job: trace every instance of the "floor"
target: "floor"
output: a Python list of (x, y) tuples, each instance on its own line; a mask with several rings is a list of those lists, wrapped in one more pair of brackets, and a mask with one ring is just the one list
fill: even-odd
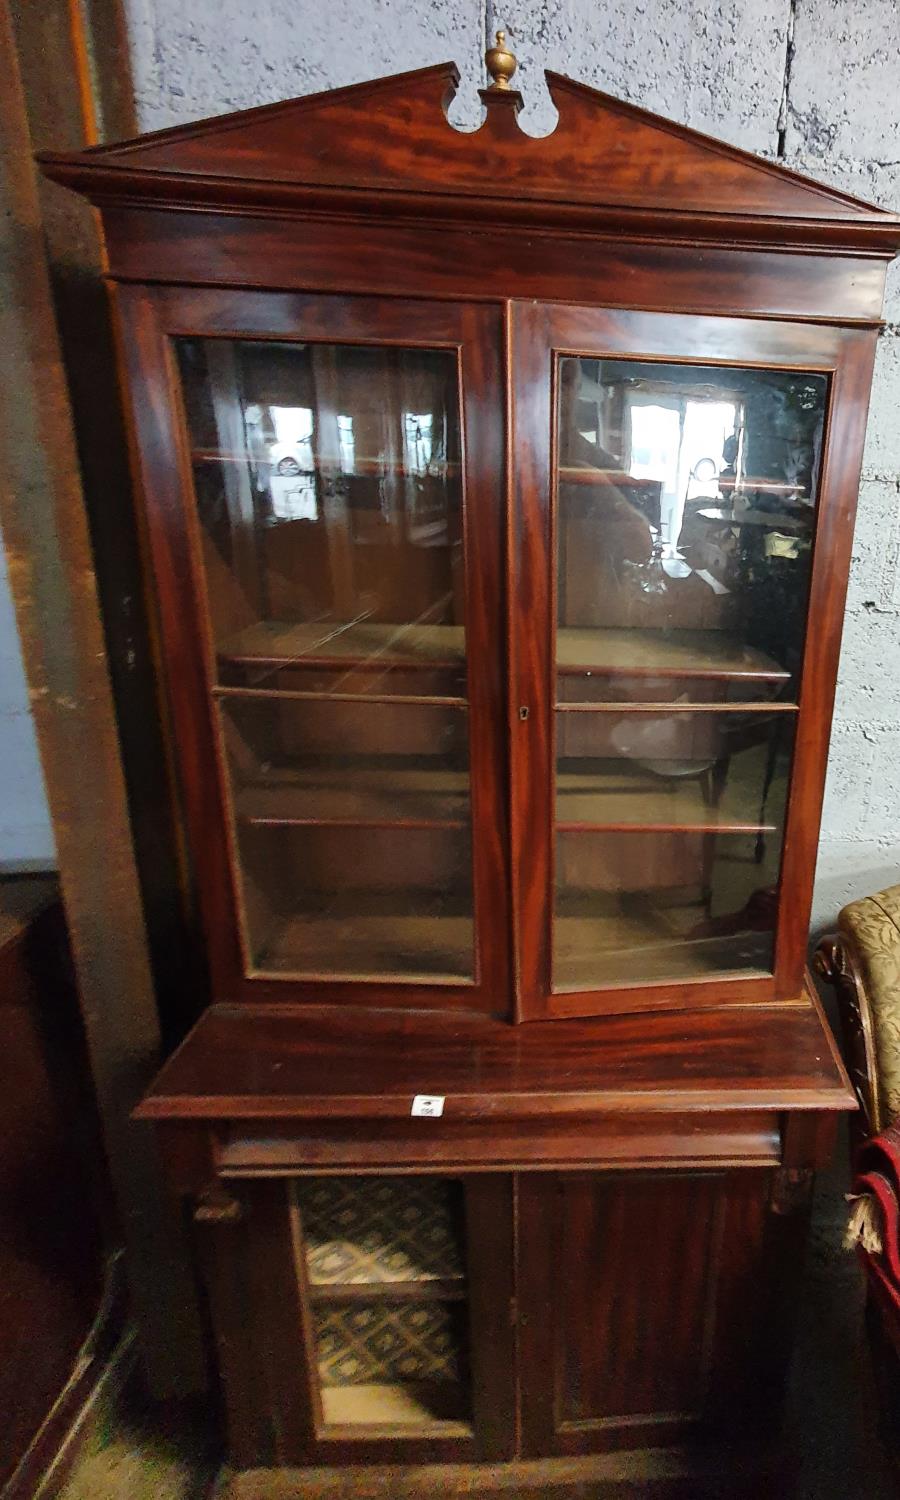
[(893, 1477), (878, 1435), (874, 1383), (864, 1328), (864, 1303), (862, 1285), (854, 1255), (842, 1249), (841, 1241), (846, 1220), (847, 1151), (839, 1147), (832, 1169), (818, 1177), (796, 1354), (792, 1370), (786, 1414), (786, 1440), (796, 1464), (796, 1480), (785, 1500), (899, 1500), (900, 1484)]
[[(769, 1490), (763, 1500), (900, 1500), (900, 1486), (894, 1481), (876, 1432), (874, 1388), (864, 1335), (862, 1290), (854, 1258), (840, 1247), (845, 1214), (846, 1152), (838, 1152), (834, 1167), (818, 1181), (798, 1345), (788, 1399), (786, 1433), (794, 1474), (793, 1481), (780, 1497)], [(202, 1410), (174, 1416), (148, 1412), (137, 1401), (113, 1430), (98, 1433), (63, 1493), (62, 1500), (201, 1500), (209, 1495), (216, 1464), (210, 1449), (209, 1427)], [(565, 1489), (564, 1500), (587, 1500), (592, 1487), (581, 1484)], [(554, 1500), (563, 1500), (563, 1491), (554, 1490)]]
[(202, 1407), (171, 1411), (144, 1403), (136, 1392), (131, 1392), (114, 1424), (99, 1428), (62, 1492), (59, 1500), (203, 1500), (212, 1492), (219, 1465), (216, 1444)]

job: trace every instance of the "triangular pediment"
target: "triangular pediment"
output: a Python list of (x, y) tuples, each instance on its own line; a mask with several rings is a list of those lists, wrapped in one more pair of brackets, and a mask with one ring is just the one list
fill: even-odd
[[(615, 209), (651, 214), (714, 216), (718, 219), (805, 221), (884, 229), (899, 222), (886, 212), (555, 73), (545, 75), (560, 118), (553, 133), (537, 139), (522, 132), (516, 119), (519, 96), (512, 91), (482, 91), (487, 107), (485, 122), (475, 132), (459, 132), (447, 121), (446, 108), (459, 83), (455, 65), (444, 64), (147, 135), (132, 141), (67, 156), (46, 153), (41, 159), (49, 174), (89, 192), (91, 178), (104, 177), (106, 197), (117, 180), (125, 195), (165, 180), (176, 198), (190, 197), (190, 184), (205, 183), (204, 201), (228, 196), (232, 184), (258, 200), (275, 189), (340, 190), (492, 202), (500, 219), (508, 203), (542, 203), (571, 211)], [(183, 191), (178, 193), (172, 179), (182, 179)]]

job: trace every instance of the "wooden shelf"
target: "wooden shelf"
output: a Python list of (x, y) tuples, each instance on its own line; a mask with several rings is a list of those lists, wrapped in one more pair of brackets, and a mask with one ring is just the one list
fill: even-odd
[[(672, 1111), (758, 1109), (843, 1111), (856, 1105), (809, 978), (788, 1003), (728, 1005), (712, 1007), (636, 1010), (592, 1020), (561, 1018), (549, 1024), (521, 1025), (479, 1014), (409, 1013), (363, 1006), (308, 1009), (287, 1005), (258, 1006), (214, 1004), (204, 1011), (187, 1040), (169, 1059), (136, 1113), (139, 1119), (234, 1121), (219, 1149), (228, 1165), (255, 1161), (255, 1148), (240, 1145), (242, 1133), (253, 1141), (256, 1121), (282, 1121), (303, 1140), (307, 1127), (297, 1122), (341, 1118), (366, 1142), (373, 1119), (409, 1124), (410, 1098), (423, 1088), (451, 1097), (443, 1124), (448, 1131), (456, 1118), (484, 1132), (486, 1164), (497, 1164), (493, 1136), (499, 1119), (534, 1123), (546, 1148), (553, 1136), (549, 1126), (563, 1114), (632, 1112), (640, 1096), (654, 1109)], [(404, 1170), (388, 1148), (381, 1165), (386, 1172)], [(448, 1147), (440, 1169), (451, 1174), (459, 1169)], [(374, 1150), (366, 1159), (368, 1170), (378, 1156)], [(582, 1135), (579, 1151), (590, 1144)]]
[(470, 785), (468, 771), (418, 767), (394, 768), (380, 764), (348, 768), (285, 769), (235, 791), (235, 812), (239, 820), (255, 826), (337, 826), (458, 829), (469, 826), (470, 806)]
[(556, 816), (558, 832), (603, 831), (748, 833), (775, 832), (777, 824), (759, 821), (760, 790), (728, 786), (718, 808), (704, 801), (700, 779), (683, 777), (668, 781), (630, 769), (627, 762), (600, 762), (597, 770), (562, 771), (557, 774)]
[(585, 487), (614, 487), (623, 491), (634, 490), (644, 490), (660, 481), (640, 479), (621, 469), (601, 469), (588, 465), (564, 465), (557, 469), (558, 482)]
[[(762, 492), (801, 498), (807, 494), (804, 486), (760, 477), (744, 476), (739, 479), (724, 475), (718, 477), (716, 482), (719, 489), (740, 494), (750, 492)], [(807, 507), (812, 515), (812, 507)]]
[(732, 976), (757, 977), (771, 972), (771, 935), (762, 932), (694, 939), (663, 930), (663, 924), (648, 913), (623, 913), (614, 899), (591, 898), (595, 909), (591, 915), (557, 915), (554, 920), (553, 990), (557, 992), (575, 991), (649, 983), (688, 981), (719, 973)]
[(467, 1295), (465, 1279), (461, 1276), (449, 1278), (423, 1278), (407, 1281), (379, 1281), (335, 1283), (327, 1282), (311, 1282), (309, 1289), (311, 1302), (326, 1304), (336, 1303), (384, 1301), (423, 1302), (451, 1302), (464, 1301)]
[(771, 681), (788, 681), (791, 673), (763, 653), (745, 645), (737, 638), (725, 632), (713, 630), (680, 630), (667, 632), (654, 630), (616, 628), (578, 629), (564, 627), (557, 630), (557, 671), (562, 675), (591, 671), (601, 674), (672, 677), (750, 678)]
[(348, 624), (321, 621), (312, 623), (259, 622), (246, 628), (220, 645), (217, 652), (220, 661), (232, 664), (306, 665), (344, 667), (381, 670), (389, 666), (458, 669), (465, 659), (465, 632), (463, 626), (364, 622)]
[(473, 1427), (464, 1420), (467, 1402), (464, 1388), (452, 1382), (404, 1382), (393, 1384), (353, 1384), (321, 1388), (322, 1415), (325, 1427), (366, 1427), (408, 1430), (416, 1435), (471, 1437)]
[(353, 979), (418, 981), (428, 983), (472, 980), (474, 965), (474, 922), (471, 916), (421, 915), (389, 915), (361, 910), (357, 913), (295, 915), (274, 929), (256, 957), (255, 972)]
[(280, 475), (271, 459), (258, 458), (246, 451), (220, 449), (215, 447), (198, 447), (191, 450), (192, 463), (216, 463), (249, 464), (271, 463), (274, 478), (293, 479), (337, 476), (344, 479), (363, 478), (378, 478), (387, 475), (410, 479), (437, 478), (441, 479), (458, 476), (461, 467), (455, 462), (430, 465), (427, 473), (412, 469), (405, 464), (378, 457), (354, 456), (353, 469), (345, 470), (324, 464), (301, 470), (295, 475)]
[[(258, 622), (230, 638), (217, 649), (220, 661), (232, 664), (290, 666), (306, 665), (382, 669), (389, 666), (458, 669), (465, 660), (465, 630), (459, 625), (388, 624), (371, 622), (348, 624)], [(745, 678), (781, 682), (789, 680), (791, 674), (767, 655), (741, 643), (736, 637), (720, 631), (560, 628), (557, 632), (557, 670), (562, 675), (592, 671), (600, 674), (673, 677)]]

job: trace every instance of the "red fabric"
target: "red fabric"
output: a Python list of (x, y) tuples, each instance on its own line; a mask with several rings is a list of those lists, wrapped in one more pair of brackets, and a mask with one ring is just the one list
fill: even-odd
[(873, 1254), (858, 1245), (858, 1255), (877, 1300), (889, 1316), (892, 1329), (900, 1335), (900, 1127), (893, 1125), (862, 1145), (857, 1155), (853, 1195), (871, 1195), (879, 1205), (878, 1223), (883, 1247), (881, 1253)]

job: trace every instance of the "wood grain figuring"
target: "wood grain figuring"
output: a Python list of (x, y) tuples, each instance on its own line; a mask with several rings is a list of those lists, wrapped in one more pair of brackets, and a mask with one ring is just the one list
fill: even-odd
[[(160, 133), (122, 144), (69, 155), (45, 152), (40, 159), (46, 173), (96, 197), (161, 196), (186, 202), (323, 204), (382, 195), (381, 212), (403, 210), (424, 181), (441, 185), (430, 206), (434, 214), (464, 210), (473, 216), (489, 202), (492, 224), (527, 210), (530, 217), (582, 219), (614, 210), (635, 224), (681, 220), (696, 232), (723, 238), (724, 222), (746, 234), (779, 224), (782, 240), (898, 246), (900, 231), (895, 216), (553, 73), (546, 78), (560, 117), (554, 132), (540, 139), (523, 135), (515, 122), (517, 95), (499, 100), (488, 91), (486, 123), (476, 133), (458, 133), (449, 124), (443, 110), (459, 79), (453, 64), (442, 65)], [(501, 204), (492, 188), (498, 180), (508, 185)]]
[[(654, 1112), (641, 1113), (637, 1103), (633, 1112), (598, 1109), (591, 1112), (552, 1113), (547, 1120), (517, 1116), (494, 1119), (487, 1107), (472, 1119), (454, 1119), (439, 1130), (425, 1134), (414, 1121), (374, 1121), (361, 1142), (358, 1123), (336, 1118), (316, 1126), (286, 1120), (259, 1126), (242, 1121), (214, 1134), (216, 1170), (226, 1179), (316, 1173), (322, 1171), (442, 1173), (467, 1170), (493, 1176), (504, 1170), (549, 1171), (556, 1168), (628, 1171), (652, 1167), (777, 1166), (783, 1156), (783, 1134), (776, 1111)], [(196, 1176), (181, 1176), (183, 1186), (197, 1180)]]
[(809, 621), (801, 682), (800, 713), (787, 818), (781, 880), (783, 896), (776, 954), (776, 984), (780, 994), (789, 990), (802, 963), (808, 937), (818, 839), (856, 507), (875, 348), (874, 335), (859, 332), (843, 334), (841, 355), (833, 374), (829, 420), (826, 429), (817, 527), (808, 608)]
[[(759, 1333), (753, 1322), (771, 1312), (771, 1260), (764, 1247), (766, 1173), (646, 1174), (622, 1180), (595, 1176), (525, 1177), (520, 1180), (523, 1288), (536, 1314), (523, 1328), (525, 1383), (523, 1389), (524, 1453), (579, 1454), (646, 1443), (655, 1445), (721, 1424), (724, 1394), (735, 1417), (755, 1403)], [(743, 1279), (752, 1262), (756, 1283)]]
[(412, 1095), (426, 1091), (446, 1095), (443, 1123), (423, 1127), (440, 1133), (454, 1117), (503, 1119), (638, 1108), (662, 1110), (729, 1108), (852, 1109), (853, 1096), (819, 1012), (807, 997), (794, 1006), (754, 1006), (555, 1022), (516, 1028), (491, 1020), (448, 1015), (412, 1016), (365, 1010), (303, 1012), (250, 1006), (210, 1008), (164, 1069), (137, 1112), (141, 1118), (408, 1119)]
[[(691, 1179), (677, 1176), (667, 1179), (640, 1178), (612, 1182), (588, 1178), (565, 1181), (558, 1219), (562, 1225), (559, 1270), (563, 1294), (555, 1332), (557, 1341), (557, 1419), (564, 1428), (624, 1419), (645, 1420), (662, 1412), (694, 1417), (702, 1410), (709, 1373), (708, 1323), (714, 1270), (711, 1253), (718, 1249), (721, 1177)], [(591, 1283), (591, 1297), (583, 1297), (583, 1278), (587, 1266)]]
[(196, 212), (180, 215), (144, 206), (125, 209), (103, 204), (112, 278), (121, 282), (192, 283), (201, 264), (204, 284), (272, 290), (315, 287), (324, 292), (407, 297), (411, 295), (489, 301), (506, 298), (514, 282), (516, 296), (652, 310), (731, 314), (742, 308), (748, 316), (877, 323), (882, 306), (887, 261), (855, 255), (852, 259), (748, 249), (729, 239), (727, 247), (656, 242), (534, 232), (527, 235), (493, 226), (489, 237), (449, 225), (403, 225), (358, 218), (337, 238), (327, 218), (304, 217), (302, 236), (289, 220)]

